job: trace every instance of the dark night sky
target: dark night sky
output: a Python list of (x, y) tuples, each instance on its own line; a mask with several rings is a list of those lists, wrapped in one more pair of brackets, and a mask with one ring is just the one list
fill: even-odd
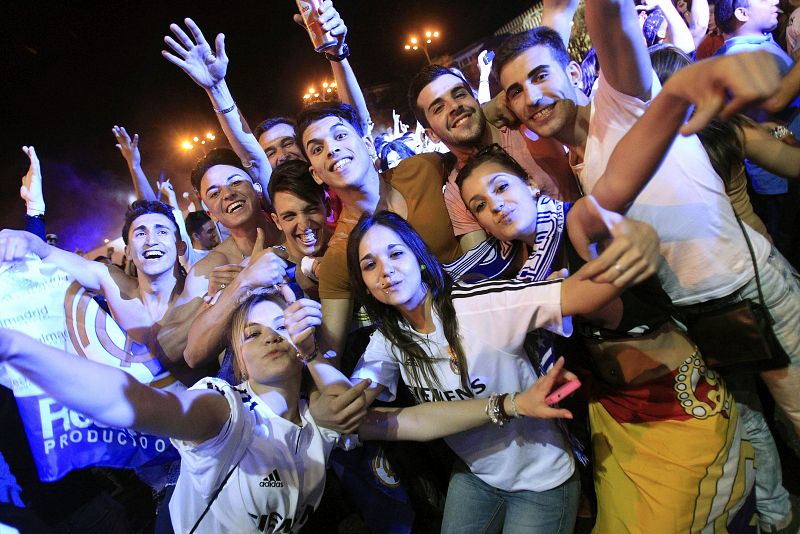
[[(152, 182), (164, 168), (180, 192), (188, 187), (188, 172), (194, 158), (179, 151), (177, 142), (188, 133), (219, 128), (206, 96), (186, 75), (159, 55), (169, 23), (191, 15), (211, 42), (218, 31), (225, 33), (229, 58), (228, 84), (251, 125), (272, 114), (294, 114), (299, 108), (302, 94), (309, 83), (329, 75), (328, 63), (313, 52), (305, 32), (290, 20), (296, 6), (292, 0), (261, 2), (171, 2), (110, 0), (103, 2), (76, 1), (53, 3), (9, 2), (4, 5), (0, 27), (0, 74), (2, 78), (2, 122), (0, 140), (0, 226), (21, 228), (24, 205), (18, 194), (19, 180), (28, 165), (20, 146), (33, 143), (42, 161), (48, 230), (59, 233), (64, 248), (98, 246), (104, 237), (117, 238), (126, 201), (132, 190), (124, 162), (115, 147), (111, 127), (116, 123), (140, 134), (144, 168)], [(336, 4), (349, 29), (352, 64), (362, 85), (408, 80), (424, 61), (421, 54), (407, 54), (401, 47), (411, 31), (428, 27), (440, 29), (444, 37), (433, 53), (453, 52), (490, 33), (528, 7), (531, 1), (505, 0), (501, 2), (412, 0), (402, 3), (339, 0)]]

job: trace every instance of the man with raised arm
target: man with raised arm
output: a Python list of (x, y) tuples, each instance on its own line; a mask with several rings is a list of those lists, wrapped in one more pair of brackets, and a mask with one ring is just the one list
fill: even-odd
[[(586, 5), (586, 20), (602, 69), (592, 104), (580, 105), (570, 80), (577, 74), (568, 69), (569, 59), (559, 34), (542, 27), (511, 37), (498, 51), (494, 62), (510, 108), (527, 127), (542, 136), (555, 138), (569, 147), (571, 161), (586, 193), (592, 193), (617, 143), (646, 110), (660, 86), (650, 63), (633, 5), (624, 0), (596, 0)], [(629, 208), (628, 214), (655, 227), (661, 239), (662, 264), (657, 275), (674, 303), (698, 313), (746, 298), (758, 299), (755, 275), (747, 243), (738, 224), (720, 177), (716, 174), (697, 136), (679, 136), (666, 154), (659, 169)], [(800, 287), (786, 264), (763, 237), (747, 229), (762, 279), (766, 303), (776, 323), (772, 327), (792, 361), (789, 368), (761, 373), (776, 400), (800, 431), (800, 331), (800, 317), (793, 310), (800, 308)], [(764, 80), (760, 69), (776, 70), (768, 55), (724, 57), (755, 73), (751, 77), (729, 80), (746, 90), (748, 82), (758, 84)], [(707, 83), (717, 83), (730, 74), (721, 62), (703, 71)], [(742, 100), (734, 99), (724, 113), (726, 117), (740, 108)], [(725, 102), (715, 101), (711, 109), (722, 107)], [(618, 265), (624, 272), (626, 265)]]
[[(27, 232), (8, 230), (0, 231), (0, 259), (7, 261), (21, 259), (28, 253), (33, 253), (46, 262), (54, 264), (68, 273), (85, 288), (103, 295), (115, 320), (134, 340), (146, 346), (176, 378), (189, 385), (207, 374), (207, 369), (190, 370), (184, 362), (182, 354), (186, 339), (187, 320), (194, 316), (201, 301), (188, 290), (178, 259), (185, 246), (179, 235), (178, 228), (171, 209), (160, 201), (137, 200), (128, 209), (122, 231), (126, 257), (136, 266), (137, 276), (129, 276), (116, 266), (92, 261), (49, 245), (38, 237)], [(184, 325), (166, 337), (162, 336), (161, 327), (169, 322)]]
[[(131, 176), (136, 198), (140, 200), (156, 201), (160, 199), (163, 194), (164, 203), (171, 207), (180, 233), (181, 240), (186, 243), (193, 244), (194, 240), (187, 229), (174, 189), (168, 178), (156, 183), (159, 196), (154, 191), (141, 165), (141, 154), (139, 148), (139, 134), (134, 134), (132, 139), (125, 127), (115, 125), (111, 130), (117, 142), (116, 147), (126, 161)], [(188, 270), (196, 263), (206, 255), (205, 251), (198, 250), (193, 246), (187, 246), (181, 256), (182, 265)], [(214, 231), (216, 236), (216, 227)]]
[[(235, 152), (249, 169), (252, 176), (267, 190), (271, 170), (285, 159), (304, 159), (301, 151), (297, 150), (293, 124), (291, 120), (281, 117), (266, 120), (252, 133), (241, 111), (237, 108), (225, 78), (228, 64), (224, 34), (217, 35), (213, 50), (194, 21), (187, 18), (185, 22), (191, 37), (176, 24), (169, 26), (176, 38), (166, 36), (165, 41), (175, 53), (161, 52), (165, 58), (182, 69), (207, 93), (224, 132)], [(340, 98), (357, 109), (362, 121), (362, 128), (366, 129), (370, 121), (363, 94), (348, 60), (350, 53), (346, 40), (347, 28), (330, 0), (321, 2), (319, 17), (323, 29), (337, 39), (337, 45), (324, 55), (330, 63)], [(294, 20), (303, 25), (299, 13)]]

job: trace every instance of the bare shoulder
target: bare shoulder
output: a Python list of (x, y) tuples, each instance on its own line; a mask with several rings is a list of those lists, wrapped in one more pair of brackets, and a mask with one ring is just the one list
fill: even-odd
[(108, 270), (104, 273), (101, 273), (102, 277), (101, 282), (102, 290), (106, 298), (113, 297), (115, 292), (125, 298), (131, 298), (140, 299), (138, 279), (126, 273), (120, 268), (115, 265), (110, 266), (103, 266)]

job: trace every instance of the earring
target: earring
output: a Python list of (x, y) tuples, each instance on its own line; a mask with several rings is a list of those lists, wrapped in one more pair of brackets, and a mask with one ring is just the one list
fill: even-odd
[(420, 264), (420, 271), (424, 271), (426, 270), (426, 266), (424, 264)]

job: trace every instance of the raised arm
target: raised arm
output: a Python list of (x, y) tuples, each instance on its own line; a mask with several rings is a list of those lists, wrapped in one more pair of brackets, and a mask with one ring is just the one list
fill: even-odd
[(323, 323), (320, 329), (320, 345), (322, 350), (326, 351), (331, 350), (337, 354), (337, 358), (331, 362), (338, 366), (345, 343), (353, 311), (353, 301), (350, 299), (329, 299), (323, 298), (321, 300)]
[(139, 135), (135, 133), (132, 140), (125, 128), (116, 125), (111, 128), (117, 142), (116, 146), (127, 163), (132, 179), (135, 194), (137, 199), (142, 200), (157, 200), (157, 197), (152, 188), (141, 166), (141, 157), (138, 145), (139, 139)]
[(102, 424), (113, 427), (128, 428), (152, 434), (197, 442), (201, 442), (217, 434), (228, 419), (229, 407), (224, 398), (212, 391), (187, 391), (175, 394), (158, 390), (142, 384), (123, 371), (45, 345), (23, 334), (10, 330), (0, 329), (0, 362), (5, 362), (27, 377), (54, 399)]
[(42, 179), (40, 164), (33, 146), (23, 146), (22, 150), (28, 156), (30, 163), (28, 170), (22, 179), (20, 190), (20, 196), (24, 200), (26, 205), (25, 230), (44, 240), (46, 236), (45, 230), (45, 226), (43, 217), (45, 213), (45, 204), (43, 196)]
[[(774, 60), (766, 51), (722, 56), (690, 65), (678, 71), (668, 79), (663, 88), (644, 114), (622, 138), (611, 155), (606, 170), (599, 180), (592, 193), (602, 207), (615, 212), (624, 213), (657, 169), (678, 131), (685, 135), (694, 134), (718, 114), (725, 119), (747, 106), (756, 104), (773, 95), (780, 85), (779, 73)], [(685, 116), (691, 105), (696, 106), (690, 122), (684, 124)]]
[(162, 50), (162, 55), (169, 61), (179, 67), (196, 83), (206, 91), (223, 130), (232, 148), (247, 167), (254, 179), (260, 183), (266, 197), (272, 169), (266, 155), (250, 129), (244, 117), (236, 105), (225, 79), (228, 63), (225, 47), (225, 34), (217, 34), (213, 51), (197, 24), (191, 18), (185, 18), (185, 23), (191, 37), (178, 24), (171, 24), (170, 29), (176, 37), (167, 36), (163, 39), (175, 54)]
[[(350, 105), (357, 111), (363, 131), (368, 135), (371, 122), (371, 118), (360, 86), (347, 57), (339, 61), (330, 58), (335, 57), (341, 57), (349, 55), (349, 50), (345, 42), (347, 28), (331, 0), (324, 0), (320, 6), (320, 22), (324, 30), (329, 32), (337, 41), (337, 46), (327, 51), (326, 56), (330, 55), (329, 60), (339, 96), (342, 102)], [(294, 19), (302, 24), (302, 17), (298, 14)]]
[(627, 95), (633, 96), (645, 101), (651, 98), (652, 68), (633, 2), (629, 0), (593, 0), (585, 3), (586, 23), (589, 35), (595, 48), (604, 77), (613, 88)]
[(546, 26), (558, 32), (566, 48), (568, 48), (572, 29), (572, 22), (580, 2), (580, 0), (543, 0), (542, 4), (543, 8), (541, 25)]
[(691, 4), (689, 29), (691, 33), (696, 49), (699, 44), (703, 41), (707, 34), (710, 20), (710, 9), (708, 0), (692, 0)]
[(667, 22), (668, 33), (667, 40), (675, 46), (690, 55), (696, 48), (693, 36), (685, 21), (671, 0), (645, 0), (645, 5), (650, 6), (657, 6), (661, 8)]
[[(444, 437), (477, 427), (490, 422), (490, 418), (487, 414), (487, 398), (445, 402), (428, 402), (408, 408), (374, 408), (370, 410), (358, 429), (360, 437), (365, 440), (414, 441), (427, 441)], [(544, 400), (555, 385), (576, 378), (573, 374), (563, 370), (564, 358), (561, 357), (546, 375), (542, 377), (526, 390), (517, 394), (513, 405), (509, 394), (503, 398), (503, 411), (509, 415), (514, 414), (514, 405), (520, 417), (535, 417), (544, 419), (559, 418), (571, 419), (572, 415), (568, 410), (549, 407)]]

